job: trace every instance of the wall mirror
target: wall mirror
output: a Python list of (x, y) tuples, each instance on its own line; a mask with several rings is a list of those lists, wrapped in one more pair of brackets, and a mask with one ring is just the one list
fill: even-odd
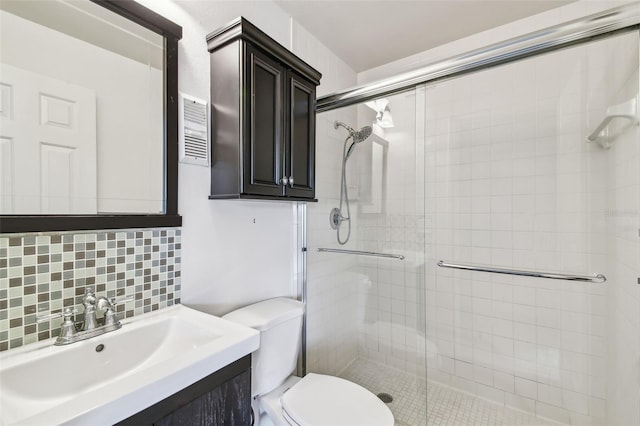
[(177, 212), (177, 43), (181, 36), (182, 28), (133, 1), (127, 0), (3, 0), (0, 4), (0, 186), (0, 232), (24, 232), (61, 230), (180, 226), (181, 219)]

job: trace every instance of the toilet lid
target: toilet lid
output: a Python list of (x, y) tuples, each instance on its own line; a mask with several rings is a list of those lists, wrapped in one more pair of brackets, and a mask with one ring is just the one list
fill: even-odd
[(357, 384), (332, 376), (310, 373), (283, 394), (281, 402), (285, 416), (296, 424), (302, 426), (330, 425), (335, 426), (343, 425), (354, 426), (394, 426), (394, 418), (388, 407), (372, 393)]

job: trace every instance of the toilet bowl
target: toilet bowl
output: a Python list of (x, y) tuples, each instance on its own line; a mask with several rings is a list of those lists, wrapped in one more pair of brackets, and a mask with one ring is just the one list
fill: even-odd
[(260, 333), (260, 348), (252, 354), (252, 391), (255, 425), (302, 426), (394, 426), (394, 418), (388, 407), (371, 392), (357, 384), (334, 376), (310, 373), (301, 378), (291, 375), (296, 365), (304, 305), (298, 301), (286, 298), (277, 298), (260, 302), (237, 310), (227, 314), (223, 318), (257, 329)]

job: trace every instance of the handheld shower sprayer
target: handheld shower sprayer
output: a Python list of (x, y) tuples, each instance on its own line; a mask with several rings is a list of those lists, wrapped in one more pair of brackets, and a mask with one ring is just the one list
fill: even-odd
[[(333, 128), (344, 127), (349, 133), (344, 142), (341, 175), (341, 187), (339, 207), (333, 208), (330, 214), (330, 224), (332, 228), (336, 230), (338, 243), (343, 246), (349, 240), (351, 231), (350, 210), (347, 190), (346, 171), (346, 163), (348, 159), (355, 150), (356, 145), (368, 139), (372, 133), (372, 126), (366, 126), (356, 130), (344, 123), (336, 121)], [(341, 224), (346, 221), (348, 226), (347, 237), (341, 241), (340, 232)], [(343, 201), (346, 206), (346, 217), (342, 213)], [(350, 138), (353, 141), (347, 150), (347, 143)]]

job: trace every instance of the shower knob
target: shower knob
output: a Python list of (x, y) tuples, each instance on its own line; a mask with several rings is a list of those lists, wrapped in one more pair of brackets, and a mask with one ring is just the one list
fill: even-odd
[(333, 208), (330, 213), (330, 224), (331, 228), (335, 230), (340, 226), (341, 220), (341, 213), (339, 209), (337, 208)]

